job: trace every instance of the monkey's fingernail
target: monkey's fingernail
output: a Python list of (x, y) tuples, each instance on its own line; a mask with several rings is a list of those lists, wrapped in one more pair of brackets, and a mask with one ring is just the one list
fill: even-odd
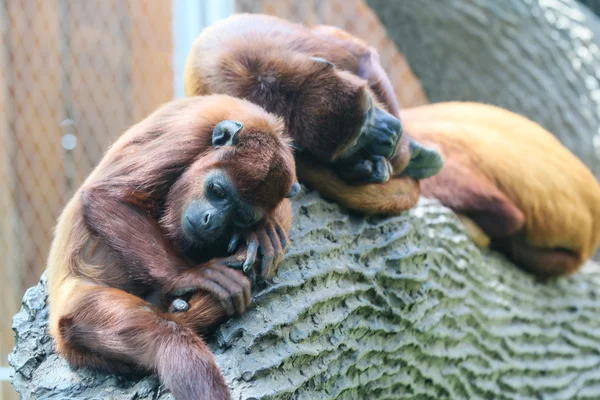
[(276, 226), (276, 230), (280, 240), (282, 247), (285, 249), (288, 243), (287, 240), (287, 236), (280, 225), (278, 223)]
[(188, 311), (190, 307), (188, 302), (182, 299), (175, 299), (172, 303), (170, 309), (171, 312), (184, 312)]
[(248, 245), (246, 261), (244, 263), (244, 269), (253, 266), (255, 262), (258, 249), (258, 241), (253, 240)]
[(241, 269), (243, 266), (243, 262), (241, 261), (235, 261), (227, 263), (227, 266), (234, 269)]
[(240, 235), (236, 233), (236, 234), (233, 235), (229, 243), (228, 248), (228, 253), (232, 253), (237, 249), (240, 237)]

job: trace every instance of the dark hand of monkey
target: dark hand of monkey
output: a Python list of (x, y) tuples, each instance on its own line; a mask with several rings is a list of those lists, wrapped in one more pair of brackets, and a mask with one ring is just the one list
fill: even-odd
[(389, 161), (384, 156), (372, 156), (367, 159), (362, 159), (357, 161), (347, 162), (342, 162), (335, 165), (335, 169), (338, 175), (346, 182), (359, 184), (362, 183), (385, 183), (390, 179), (392, 171), (392, 167)]
[[(254, 284), (256, 281), (256, 272), (254, 266), (259, 255), (261, 257), (258, 275), (265, 280), (270, 279), (274, 274), (278, 266), (281, 262), (288, 246), (289, 239), (284, 229), (275, 218), (268, 217), (251, 232), (245, 234), (246, 247), (246, 257), (244, 262), (230, 262), (227, 265), (233, 268), (241, 269), (249, 276)], [(228, 250), (231, 252), (235, 251), (241, 239), (241, 234), (235, 234), (231, 239)]]
[(251, 283), (247, 276), (243, 273), (230, 267), (230, 264), (238, 265), (240, 262), (240, 254), (236, 255), (210, 263), (202, 267), (200, 271), (200, 279), (196, 280), (193, 285), (175, 290), (170, 292), (169, 295), (177, 297), (169, 307), (169, 311), (186, 311), (182, 303), (174, 304), (178, 301), (187, 294), (201, 290), (209, 293), (218, 300), (227, 316), (242, 315), (251, 303)]

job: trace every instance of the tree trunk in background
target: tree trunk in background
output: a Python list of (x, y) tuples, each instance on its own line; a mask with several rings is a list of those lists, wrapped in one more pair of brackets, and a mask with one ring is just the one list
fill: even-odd
[[(222, 326), (210, 343), (231, 388), (234, 399), (434, 399), (449, 398), (540, 399), (600, 398), (600, 273), (598, 265), (591, 263), (575, 276), (541, 285), (497, 254), (481, 253), (462, 233), (453, 214), (434, 201), (422, 200), (415, 210), (388, 219), (351, 216), (310, 192), (294, 202), (295, 214), (291, 250), (271, 287), (257, 294), (253, 308), (247, 314)], [(168, 399), (152, 377), (134, 381), (82, 371), (72, 371), (64, 360), (55, 355), (46, 328), (47, 318), (45, 282), (26, 293), (22, 309), (12, 322), (17, 335), (17, 346), (9, 361), (17, 371), (13, 382), (25, 400), (38, 398), (135, 399)]]
[[(366, 0), (387, 28), (388, 32), (421, 81), (431, 102), (455, 100), (470, 100), (494, 104), (528, 116), (552, 132), (600, 177), (600, 19), (576, 0), (502, 0), (395, 1), (381, 0)], [(600, 4), (594, 0), (589, 3)]]

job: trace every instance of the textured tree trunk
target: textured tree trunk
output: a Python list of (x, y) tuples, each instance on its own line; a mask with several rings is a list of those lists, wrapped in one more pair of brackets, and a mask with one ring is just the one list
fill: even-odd
[[(241, 318), (227, 322), (210, 342), (235, 399), (476, 399), (547, 399), (600, 398), (600, 269), (592, 262), (572, 277), (542, 284), (517, 269), (500, 255), (477, 250), (459, 228), (455, 216), (436, 202), (424, 200), (414, 210), (388, 219), (351, 216), (309, 192), (296, 201), (291, 251), (271, 286), (256, 295), (253, 309)], [(13, 383), (24, 399), (169, 399), (152, 376), (137, 381), (70, 369), (65, 361), (53, 353), (52, 340), (48, 337), (45, 281), (25, 294), (22, 311), (13, 319), (18, 344), (9, 361), (16, 370)]]
[[(585, 6), (575, 0), (468, 0), (410, 1), (367, 0), (387, 28), (388, 32), (406, 58), (414, 72), (421, 80), (426, 93), (431, 101), (468, 100), (491, 103), (528, 116), (552, 132), (600, 177), (600, 19)], [(598, 0), (585, 0), (598, 11)]]

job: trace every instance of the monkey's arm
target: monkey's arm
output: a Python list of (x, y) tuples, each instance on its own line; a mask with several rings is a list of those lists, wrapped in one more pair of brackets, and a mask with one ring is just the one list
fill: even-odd
[[(130, 276), (136, 281), (152, 287), (160, 287), (162, 293), (185, 293), (200, 289), (211, 293), (218, 301), (225, 315), (242, 314), (250, 303), (250, 280), (242, 273), (229, 267), (243, 264), (249, 251), (243, 248), (231, 257), (217, 259), (198, 265), (191, 265), (180, 258), (170, 246), (157, 222), (139, 200), (139, 193), (132, 197), (124, 193), (101, 186), (91, 186), (82, 194), (84, 217), (89, 228), (106, 242), (110, 248), (117, 252)], [(254, 265), (254, 258), (250, 265)]]
[(393, 115), (398, 117), (400, 108), (395, 95), (391, 81), (381, 65), (379, 59), (379, 55), (374, 48), (369, 47), (359, 60), (359, 67), (357, 75), (363, 79), (367, 80), (369, 86), (378, 97), (380, 101), (384, 104), (386, 109)]
[(413, 207), (417, 202), (419, 195), (419, 182), (409, 177), (392, 178), (388, 182), (381, 184), (368, 184), (356, 186), (350, 185), (341, 180), (331, 169), (316, 165), (308, 160), (297, 158), (297, 173), (300, 180), (319, 192), (323, 197), (337, 202), (347, 208), (367, 214), (392, 214), (401, 212)]
[(108, 184), (101, 183), (88, 186), (81, 193), (84, 220), (89, 229), (101, 238), (114, 251), (118, 254), (124, 266), (135, 281), (148, 285), (170, 286), (178, 276), (190, 266), (178, 257), (165, 239), (164, 234), (157, 221), (152, 214), (152, 205), (146, 193), (125, 187), (115, 188)]

